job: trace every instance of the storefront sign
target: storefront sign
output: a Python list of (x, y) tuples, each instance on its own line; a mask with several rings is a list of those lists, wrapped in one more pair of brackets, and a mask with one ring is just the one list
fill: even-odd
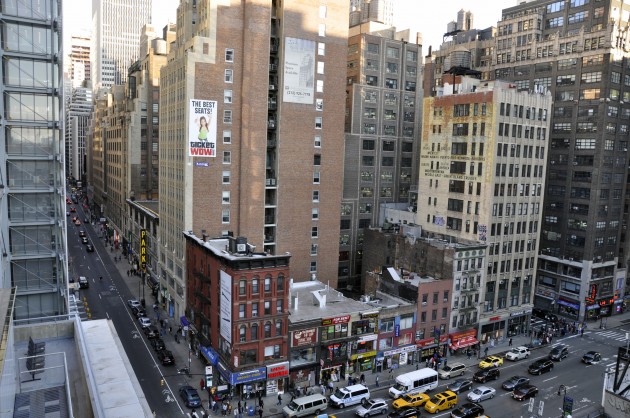
[(398, 348), (393, 350), (387, 351), (386, 351), (382, 354), (385, 356), (392, 356), (398, 354), (411, 352), (416, 350), (416, 345), (414, 344), (415, 345), (410, 345)]
[(497, 316), (489, 318), (489, 321), (497, 321), (501, 319), (501, 317), (500, 316)]
[[(430, 337), (432, 338), (428, 338), (417, 341), (416, 344), (418, 348), (426, 348), (430, 346), (435, 346), (435, 342), (434, 338)], [(447, 336), (444, 334), (440, 336), (440, 344), (446, 343), (447, 341)]]
[(199, 348), (203, 356), (207, 359), (210, 364), (215, 365), (216, 365), (219, 359), (219, 356), (213, 348), (199, 345)]
[(359, 343), (360, 343), (377, 340), (376, 339), (378, 338), (378, 334), (371, 334), (367, 335), (364, 335), (360, 337), (357, 341)]
[(372, 357), (376, 356), (377, 352), (378, 351), (370, 351), (368, 352), (361, 353), (359, 354), (355, 354), (351, 356), (351, 360), (355, 360)]
[(566, 306), (579, 311), (580, 307), (579, 303), (577, 303), (561, 298), (559, 298), (557, 302), (560, 305)]
[(245, 371), (231, 373), (223, 363), (224, 362), (219, 361), (217, 367), (220, 373), (229, 383), (233, 385), (256, 381), (265, 380), (266, 378), (266, 372), (267, 368), (265, 367), (258, 368)]
[(340, 324), (347, 323), (350, 321), (351, 316), (349, 315), (343, 315), (345, 316), (340, 316), (331, 318), (323, 319), (322, 321), (322, 325), (324, 326)]
[(317, 328), (312, 328), (306, 329), (301, 330), (293, 331), (292, 347), (297, 347), (307, 345), (311, 345), (317, 343)]
[(556, 295), (555, 291), (545, 290), (547, 289), (541, 289), (537, 288), (536, 291), (536, 295), (539, 296), (554, 300), (556, 299)]
[(475, 329), (470, 329), (468, 330), (449, 334), (450, 339), (452, 340), (456, 340), (464, 337), (475, 336), (477, 335), (477, 330)]
[(290, 363), (286, 362), (276, 364), (267, 366), (267, 379), (277, 379), (287, 377), (289, 376), (289, 364)]
[(519, 311), (517, 312), (513, 312), (508, 316), (512, 317), (519, 316), (523, 315), (528, 314), (531, 312), (529, 311)]
[(368, 318), (376, 318), (379, 316), (379, 312), (377, 311), (372, 311), (368, 312), (360, 313), (360, 317), (363, 319)]
[(147, 258), (146, 245), (146, 231), (147, 230), (143, 229), (140, 232), (140, 266), (142, 270), (142, 271), (146, 271)]

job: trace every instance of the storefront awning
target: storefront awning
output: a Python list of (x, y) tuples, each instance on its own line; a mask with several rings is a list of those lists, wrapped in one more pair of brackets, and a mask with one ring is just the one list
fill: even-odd
[(468, 336), (459, 339), (450, 345), (450, 348), (453, 350), (461, 349), (464, 348), (477, 344), (478, 342), (477, 338), (472, 336)]

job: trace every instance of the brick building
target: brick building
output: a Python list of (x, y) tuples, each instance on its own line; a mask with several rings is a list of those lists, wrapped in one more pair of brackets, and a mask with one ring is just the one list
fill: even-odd
[(288, 334), (289, 254), (275, 256), (257, 252), (243, 237), (210, 239), (204, 234), (201, 238), (185, 232), (187, 272), (186, 315), (180, 318), (182, 324), (189, 326), (193, 346), (215, 369), (213, 385), (231, 384), (237, 395), (254, 390), (261, 390), (268, 395), (287, 389), (289, 371), (288, 354)]

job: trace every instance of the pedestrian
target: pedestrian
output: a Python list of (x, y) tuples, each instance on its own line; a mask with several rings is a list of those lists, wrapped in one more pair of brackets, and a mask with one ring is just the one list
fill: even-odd
[(466, 351), (467, 357), (470, 361), (471, 357), (471, 351), (469, 347)]
[(278, 395), (278, 401), (277, 405), (280, 406), (282, 403), (282, 396), (279, 392)]
[(258, 412), (260, 418), (264, 417), (263, 416), (263, 408), (261, 407), (259, 407)]
[(443, 365), (444, 368), (448, 367), (447, 366), (447, 359), (445, 356), (443, 359), (444, 364)]
[(201, 378), (200, 381), (200, 389), (203, 391), (205, 387), (205, 382), (203, 378)]
[(325, 387), (323, 383), (320, 383), (320, 393), (323, 395), (325, 395)]
[(261, 395), (259, 398), (259, 407), (262, 408), (264, 407), (264, 403)]
[(363, 384), (365, 383), (365, 375), (362, 373), (360, 376), (360, 383)]
[(225, 402), (223, 402), (222, 407), (222, 416), (226, 416), (227, 410), (227, 403)]
[(333, 392), (334, 386), (332, 379), (328, 382), (328, 387), (329, 391), (332, 395)]
[(157, 415), (155, 410), (153, 410), (152, 413), (153, 417), (156, 417)]
[(508, 345), (511, 346), (512, 346), (513, 340), (514, 339), (510, 338), (509, 341)]
[(376, 387), (377, 387), (381, 386), (379, 384), (379, 376), (376, 376), (375, 383), (376, 383)]
[(486, 346), (484, 350), (484, 356), (486, 357), (488, 356), (488, 352), (489, 348)]
[(169, 334), (173, 335), (172, 334), (172, 326), (169, 326)]

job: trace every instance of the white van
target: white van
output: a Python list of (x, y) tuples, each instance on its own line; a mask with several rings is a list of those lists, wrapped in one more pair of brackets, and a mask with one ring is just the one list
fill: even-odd
[(438, 384), (438, 372), (430, 368), (422, 368), (422, 369), (403, 374), (397, 377), (394, 385), (389, 390), (390, 396), (396, 399), (402, 395), (412, 391), (415, 392), (425, 392), (436, 388)]
[(321, 394), (312, 395), (296, 398), (283, 408), (283, 415), (289, 418), (300, 417), (307, 415), (318, 415), (326, 409), (328, 405), (326, 397)]
[(333, 395), (330, 396), (330, 403), (334, 406), (341, 408), (352, 405), (360, 403), (364, 399), (370, 399), (370, 394), (369, 390), (366, 386), (359, 384), (341, 388), (337, 388)]

